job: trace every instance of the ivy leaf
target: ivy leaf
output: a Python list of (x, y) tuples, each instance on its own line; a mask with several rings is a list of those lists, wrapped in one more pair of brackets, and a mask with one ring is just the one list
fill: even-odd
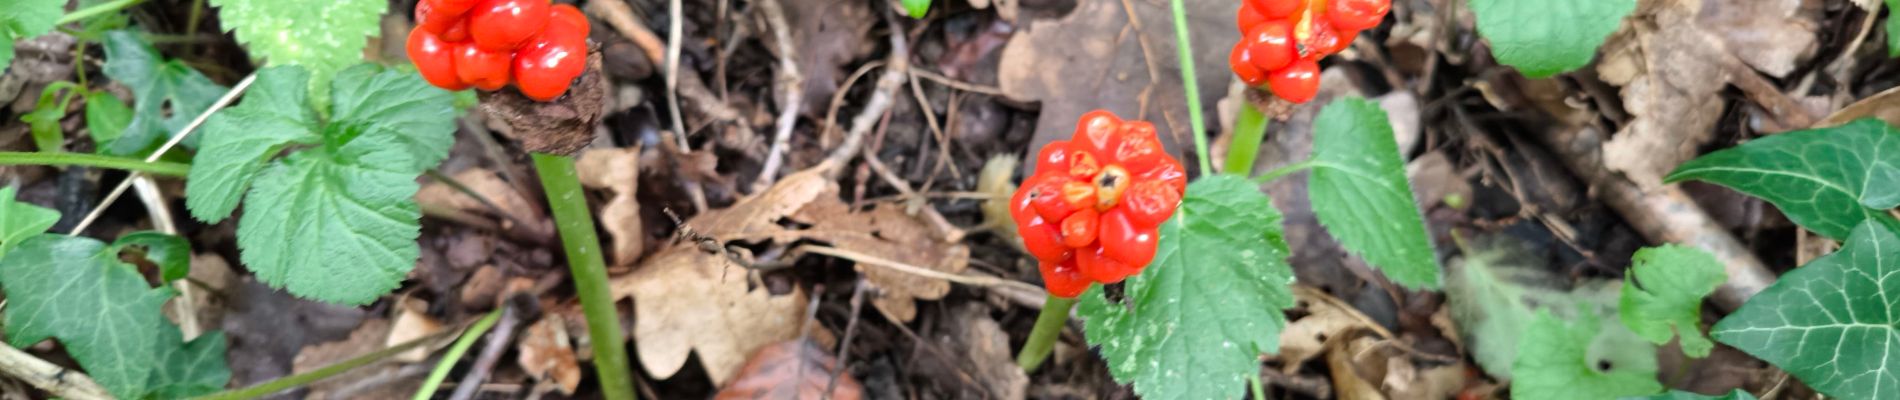
[(50, 31), (61, 16), (65, 4), (65, 0), (0, 0), (0, 70), (5, 70), (14, 56), (13, 42), (17, 40), (41, 35)]
[[(140, 155), (153, 150), (210, 107), (227, 89), (179, 61), (162, 59), (152, 46), (132, 31), (121, 30), (107, 33), (105, 44), (107, 62), (104, 68), (105, 75), (129, 87), (134, 96), (133, 118), (118, 137), (100, 148), (99, 152), (111, 155)], [(186, 139), (183, 144), (195, 148), (200, 137), (195, 135)]]
[(111, 253), (117, 254), (129, 247), (137, 247), (143, 249), (145, 258), (158, 266), (162, 280), (168, 282), (184, 278), (189, 272), (190, 249), (188, 242), (182, 237), (147, 231), (148, 232), (135, 232), (122, 236), (111, 245)]
[(1599, 370), (1605, 366), (1589, 355), (1591, 339), (1600, 331), (1598, 318), (1594, 312), (1581, 311), (1575, 321), (1566, 321), (1553, 315), (1547, 310), (1539, 310), (1525, 330), (1512, 368), (1514, 376), (1511, 387), (1511, 397), (1521, 399), (1567, 399), (1590, 400), (1646, 395), (1661, 392), (1664, 388), (1654, 377), (1656, 371), (1653, 364), (1647, 369), (1635, 366), (1609, 364), (1610, 371)]
[(1900, 356), (1900, 330), (1894, 317), (1898, 305), (1889, 298), (1900, 298), (1900, 283), (1886, 284), (1900, 273), (1900, 235), (1890, 223), (1865, 222), (1853, 229), (1840, 250), (1785, 273), (1779, 279), (1715, 325), (1711, 332), (1715, 339), (1784, 369), (1812, 388), (1831, 397), (1851, 399), (1891, 398), (1900, 395), (1900, 365), (1889, 365)]
[(223, 389), (232, 377), (225, 360), (227, 344), (223, 333), (216, 331), (208, 332), (189, 342), (184, 342), (182, 334), (176, 326), (165, 324), (160, 331), (159, 342), (167, 345), (161, 346), (155, 358), (159, 364), (154, 370), (149, 382), (151, 397), (165, 399), (182, 399), (214, 393)]
[(1751, 393), (1736, 389), (1727, 394), (1719, 396), (1713, 396), (1690, 392), (1675, 390), (1665, 393), (1642, 397), (1642, 399), (1653, 400), (1757, 400)]
[(387, 10), (388, 2), (381, 0), (339, 0), (314, 2), (299, 0), (210, 0), (220, 10), (219, 19), (254, 56), (271, 65), (301, 65), (313, 72), (309, 87), (316, 89), (327, 87), (331, 76), (337, 72), (360, 62), (369, 37), (380, 32), (380, 17)]
[(1836, 239), (1846, 238), (1854, 227), (1868, 220), (1891, 222), (1895, 219), (1884, 210), (1900, 205), (1900, 196), (1891, 191), (1900, 185), (1900, 174), (1895, 164), (1900, 161), (1900, 132), (1880, 120), (1868, 118), (1854, 121), (1842, 126), (1785, 133), (1754, 140), (1735, 147), (1711, 153), (1685, 163), (1664, 179), (1668, 182), (1699, 180), (1718, 184), (1772, 202), (1794, 222), (1814, 232)]
[(59, 235), (40, 235), (26, 240), (0, 260), (0, 287), (4, 287), (9, 300), (5, 316), (8, 344), (21, 349), (55, 336), (91, 376), (117, 398), (138, 398), (145, 394), (161, 345), (159, 328), (165, 323), (159, 309), (171, 294), (170, 290), (151, 288), (133, 266), (122, 263), (106, 244), (90, 238)]
[(45, 232), (58, 222), (60, 214), (56, 211), (16, 200), (16, 187), (5, 187), (0, 189), (0, 258), (4, 258), (11, 250), (27, 239)]
[(1700, 358), (1708, 355), (1714, 344), (1701, 333), (1699, 326), (1701, 300), (1727, 280), (1722, 264), (1711, 255), (1698, 249), (1671, 244), (1658, 247), (1644, 248), (1635, 253), (1630, 274), (1626, 275), (1621, 293), (1619, 316), (1624, 324), (1638, 335), (1655, 344), (1666, 344), (1671, 337), (1680, 333), (1682, 350), (1691, 357)]
[(1125, 281), (1126, 305), (1106, 300), (1098, 286), (1081, 297), (1079, 313), (1086, 321), (1086, 336), (1090, 344), (1098, 345), (1117, 382), (1132, 382), (1137, 395), (1147, 398), (1182, 399), (1221, 399), (1238, 397), (1250, 376), (1258, 372), (1257, 354), (1277, 352), (1280, 332), (1286, 324), (1282, 311), (1295, 303), (1288, 286), (1294, 281), (1286, 258), (1289, 252), (1281, 232), (1281, 216), (1255, 185), (1241, 176), (1207, 176), (1189, 186), (1186, 196), (1175, 216), (1160, 227), (1157, 255), (1146, 271)]
[(1538, 78), (1574, 70), (1588, 64), (1606, 38), (1618, 28), (1623, 18), (1635, 9), (1637, 0), (1469, 0), (1470, 7), (1477, 18), (1476, 28), (1489, 42), (1494, 56), (1499, 62), (1514, 67), (1526, 76)]
[(94, 91), (87, 94), (85, 109), (86, 124), (96, 147), (101, 148), (121, 137), (133, 118), (133, 110), (117, 97), (105, 91)]
[[(340, 72), (333, 82), (334, 115), (326, 124), (289, 117), (266, 122), (257, 121), (258, 113), (233, 112), (227, 115), (231, 128), (258, 128), (220, 130), (212, 136), (244, 136), (219, 140), (218, 144), (247, 143), (244, 149), (206, 148), (207, 153), (250, 155), (235, 164), (240, 169), (271, 156), (271, 145), (308, 140), (308, 132), (321, 132), (311, 147), (271, 162), (255, 175), (247, 194), (247, 210), (239, 220), (237, 238), (243, 263), (266, 283), (299, 296), (333, 303), (365, 304), (396, 287), (417, 261), (420, 210), (412, 198), (419, 189), (414, 178), (445, 157), (452, 140), (454, 114), (449, 93), (430, 86), (414, 73), (390, 72), (368, 64)], [(235, 173), (208, 178), (214, 203), (188, 204), (195, 216), (223, 218), (230, 210), (216, 201), (229, 201), (250, 173)], [(289, 91), (279, 94), (253, 93), (261, 104), (297, 104), (299, 85), (281, 84), (296, 74), (287, 72), (273, 84), (256, 90)]]
[(1387, 115), (1377, 104), (1358, 98), (1346, 98), (1328, 105), (1315, 120), (1312, 159), (1315, 164), (1308, 184), (1310, 197), (1317, 218), (1342, 245), (1381, 270), (1395, 282), (1412, 289), (1437, 289), (1441, 284), (1440, 269), (1413, 196)]
[(287, 146), (295, 144), (316, 144), (320, 139), (317, 118), (306, 102), (309, 73), (300, 66), (267, 67), (257, 72), (257, 78), (240, 105), (222, 110), (210, 117), (202, 128), (203, 144), (188, 175), (186, 193), (187, 207), (194, 218), (210, 223), (221, 221), (235, 210), (243, 194), (257, 174), (273, 156)]

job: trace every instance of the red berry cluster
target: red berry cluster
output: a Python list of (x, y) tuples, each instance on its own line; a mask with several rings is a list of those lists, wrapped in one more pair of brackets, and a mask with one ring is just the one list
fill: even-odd
[(1377, 26), (1390, 9), (1390, 0), (1244, 0), (1236, 21), (1243, 35), (1230, 54), (1230, 68), (1249, 86), (1267, 85), (1277, 96), (1295, 103), (1303, 103), (1312, 99), (1317, 92), (1319, 83), (1319, 59), (1346, 49), (1362, 30)]
[(576, 8), (568, 4), (551, 5), (548, 0), (421, 0), (416, 8), (417, 28), (411, 32), (407, 44), (408, 54), (424, 78), (433, 85), (449, 90), (462, 90), (471, 87), (491, 91), (501, 89), (512, 81), (524, 95), (539, 101), (549, 101), (563, 95), (572, 80), (585, 71), (587, 50), (586, 42), (590, 27), (584, 15)]
[(1011, 212), (1027, 250), (1037, 259), (1049, 293), (1070, 299), (1085, 291), (1092, 282), (1115, 283), (1140, 272), (1154, 257), (1158, 240), (1157, 227), (1172, 215), (1183, 198), (1186, 182), (1186, 171), (1159, 143), (1154, 125), (1144, 121), (1123, 121), (1107, 111), (1097, 110), (1084, 114), (1070, 140), (1053, 142), (1043, 147), (1036, 161), (1036, 173), (1025, 181), (1012, 198)]

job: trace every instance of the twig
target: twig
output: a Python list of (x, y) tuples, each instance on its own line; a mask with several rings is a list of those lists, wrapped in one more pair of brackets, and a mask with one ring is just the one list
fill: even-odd
[(113, 397), (85, 374), (52, 364), (10, 346), (0, 345), (0, 373), (24, 382), (57, 397), (71, 399), (110, 399)]
[[(958, 180), (962, 180), (961, 175), (955, 166), (949, 150), (949, 138), (942, 125), (937, 120), (934, 109), (929, 103), (918, 80), (911, 76), (908, 81), (913, 96), (918, 103), (919, 111), (924, 115), (927, 125), (938, 142), (939, 154), (938, 161), (933, 167), (932, 179), (926, 182), (934, 182), (935, 173), (943, 170), (946, 165), (950, 166), (952, 174)], [(927, 190), (930, 183), (926, 183)]]
[[(156, 162), (161, 156), (177, 145), (206, 121), (210, 115), (226, 107), (248, 88), (256, 79), (257, 74), (253, 73), (242, 80), (181, 130), (145, 159), (146, 164)], [(76, 236), (92, 223), (114, 202), (122, 195), (141, 174), (137, 171), (133, 171), (97, 206), (67, 235)]]
[(1001, 89), (991, 86), (986, 86), (960, 81), (940, 74), (935, 72), (920, 68), (913, 68), (911, 71), (915, 76), (924, 78), (955, 89), (967, 92), (976, 93), (1000, 97), (1006, 97)]
[(831, 138), (832, 132), (836, 131), (836, 117), (845, 96), (857, 81), (873, 69), (885, 65), (885, 60), (876, 60), (863, 64), (847, 78), (830, 100), (829, 107), (823, 123), (820, 127), (820, 144), (826, 147), (831, 147)]
[(378, 374), (331, 391), (326, 398), (334, 400), (345, 400), (363, 398), (362, 393), (383, 387), (393, 383), (404, 382), (410, 382), (414, 379), (430, 372), (432, 366), (424, 364), (410, 364), (402, 367), (391, 373)]
[(882, 258), (867, 254), (833, 247), (807, 244), (801, 245), (793, 250), (794, 254), (799, 252), (821, 254), (851, 260), (860, 264), (876, 266), (908, 274), (980, 287), (1001, 287), (1017, 290), (1042, 291), (1042, 288), (1022, 282), (985, 276), (961, 275), (942, 272)]
[[(180, 294), (169, 302), (184, 340), (191, 341), (203, 333), (197, 317), (195, 305), (197, 297), (197, 290), (186, 280), (172, 280), (171, 284)], [(169, 235), (179, 235), (176, 225), (160, 191), (151, 177), (138, 176), (134, 183), (141, 201), (147, 209), (155, 229), (161, 233)]]
[(855, 335), (863, 302), (864, 293), (869, 286), (861, 276), (856, 284), (849, 302), (851, 309), (844, 336), (840, 341), (836, 356), (837, 368), (837, 373), (833, 374), (824, 392), (827, 397), (835, 390), (839, 376), (844, 375), (848, 369), (848, 350)]
[(472, 398), (483, 382), (492, 371), (501, 355), (512, 341), (512, 337), (520, 320), (517, 310), (513, 307), (503, 306), (501, 311), (500, 318), (482, 351), (472, 366), (470, 371), (458, 385), (449, 400), (467, 400)]
[(754, 188), (755, 192), (762, 191), (775, 181), (787, 146), (803, 101), (803, 78), (796, 65), (796, 47), (792, 42), (789, 25), (786, 20), (783, 9), (777, 0), (760, 0), (757, 5), (774, 34), (779, 60), (779, 83), (783, 97), (780, 107), (781, 111), (776, 122), (776, 132), (766, 160)]
[[(864, 157), (865, 163), (892, 187), (899, 191), (901, 196), (912, 198), (917, 194), (906, 181), (896, 175), (874, 154), (870, 154), (870, 150), (866, 150)], [(926, 221), (938, 230), (945, 242), (960, 242), (966, 234), (966, 232), (952, 224), (933, 207), (924, 206), (921, 211)]]
[(908, 45), (899, 21), (886, 10), (885, 18), (890, 26), (891, 53), (887, 62), (888, 67), (880, 77), (872, 96), (868, 103), (852, 121), (852, 126), (842, 143), (830, 154), (825, 162), (837, 165), (843, 165), (858, 154), (863, 142), (863, 136), (874, 126), (876, 122), (892, 105), (892, 100), (895, 90), (907, 80), (907, 72), (910, 67), (908, 56)]
[(666, 73), (665, 80), (671, 117), (675, 130), (679, 132), (678, 139), (683, 151), (691, 152), (686, 137), (689, 133), (684, 124), (679, 105), (679, 59), (682, 47), (683, 15), (681, 0), (669, 0), (669, 25), (666, 52), (664, 60)]
[[(632, 11), (625, 1), (587, 1), (587, 11), (604, 20), (612, 27), (643, 50), (649, 60), (662, 63), (668, 68), (663, 67), (672, 123), (677, 134), (675, 138), (681, 151), (690, 153), (691, 149), (686, 138), (687, 130), (680, 115), (678, 98), (683, 92), (690, 99), (694, 100), (708, 116), (720, 121), (738, 121), (739, 113), (710, 94), (697, 79), (682, 81), (678, 78), (677, 61), (673, 55), (677, 55), (678, 34), (673, 31), (679, 27), (679, 0), (672, 0), (671, 6), (673, 25), (669, 31), (673, 38), (672, 43), (664, 42), (633, 15)], [(699, 94), (705, 94), (705, 99), (694, 98)]]

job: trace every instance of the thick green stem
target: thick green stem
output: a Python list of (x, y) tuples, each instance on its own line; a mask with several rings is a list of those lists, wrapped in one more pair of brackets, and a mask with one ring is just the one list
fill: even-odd
[(1185, 6), (1182, 0), (1171, 0), (1174, 29), (1183, 84), (1189, 115), (1189, 121), (1202, 175), (1212, 174), (1212, 169), (1207, 142), (1205, 124), (1203, 120), (1195, 67)]
[(113, 2), (95, 5), (66, 14), (56, 22), (56, 25), (64, 25), (70, 23), (76, 22), (102, 14), (118, 11), (140, 2), (144, 0), (119, 0)]
[(1250, 102), (1242, 105), (1233, 130), (1233, 139), (1230, 145), (1223, 171), (1228, 174), (1243, 176), (1250, 175), (1259, 147), (1263, 140), (1268, 126), (1268, 120), (1264, 113), (1260, 112)]
[(482, 336), (495, 325), (502, 313), (502, 309), (496, 309), (479, 320), (458, 339), (444, 355), (416, 393), (413, 399), (420, 400), (425, 400), (434, 395), (442, 382), (446, 379), (453, 368), (475, 341)]
[(160, 176), (185, 177), (191, 167), (187, 164), (168, 162), (147, 162), (136, 159), (90, 154), (59, 152), (61, 153), (41, 152), (0, 152), (0, 165), (84, 166), (134, 171)]
[(612, 400), (629, 400), (635, 398), (624, 338), (615, 306), (609, 293), (608, 280), (594, 222), (578, 179), (573, 157), (534, 153), (532, 158), (544, 188), (563, 243), (573, 279), (588, 323), (591, 342), (594, 347), (594, 358), (605, 398)]
[(1052, 351), (1055, 343), (1069, 316), (1070, 311), (1078, 299), (1066, 298), (1050, 295), (1040, 313), (1026, 343), (1017, 358), (1018, 365), (1027, 373), (1033, 373), (1047, 358)]
[(258, 398), (305, 385), (370, 364), (434, 341), (452, 330), (412, 340), (405, 343), (329, 365), (312, 371), (267, 381), (249, 387), (221, 392), (195, 398), (197, 400), (240, 400)]

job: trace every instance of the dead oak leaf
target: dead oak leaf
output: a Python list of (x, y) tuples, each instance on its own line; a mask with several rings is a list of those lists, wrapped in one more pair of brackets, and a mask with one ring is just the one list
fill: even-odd
[(1369, 328), (1366, 320), (1355, 317), (1349, 305), (1338, 299), (1310, 286), (1299, 285), (1294, 287), (1294, 294), (1307, 315), (1290, 322), (1280, 336), (1280, 352), (1274, 357), (1282, 361), (1286, 373), (1294, 373), (1307, 361), (1325, 352), (1328, 348), (1328, 343), (1341, 338), (1353, 330)]
[[(905, 214), (903, 205), (892, 203), (880, 204), (868, 211), (853, 212), (835, 196), (822, 196), (793, 215), (794, 220), (809, 224), (811, 228), (788, 233), (781, 240), (802, 238), (832, 243), (835, 247), (884, 259), (953, 274), (961, 273), (968, 265), (969, 249), (964, 245), (944, 241), (938, 231), (916, 216)], [(900, 321), (908, 322), (916, 317), (915, 300), (939, 300), (950, 291), (950, 283), (940, 279), (914, 275), (859, 263), (857, 268), (872, 285), (881, 289), (883, 294), (872, 300), (874, 306)]]
[(517, 343), (518, 354), (516, 361), (523, 371), (536, 380), (555, 383), (563, 394), (572, 395), (578, 387), (582, 376), (577, 357), (571, 345), (565, 322), (559, 314), (549, 314), (526, 329)]
[(614, 194), (599, 211), (599, 222), (612, 238), (611, 250), (613, 265), (618, 266), (630, 265), (639, 258), (644, 250), (644, 232), (640, 212), (640, 207), (635, 197), (637, 192), (641, 152), (639, 148), (598, 148), (585, 151), (580, 155), (576, 166), (578, 177), (584, 187), (609, 190)]
[(718, 400), (765, 399), (808, 400), (828, 399), (841, 400), (857, 400), (863, 398), (863, 388), (850, 374), (841, 374), (835, 359), (810, 341), (795, 339), (762, 348), (747, 362), (734, 382), (720, 391), (713, 399)]
[(1623, 173), (1640, 187), (1660, 187), (1662, 175), (1696, 155), (1698, 148), (1713, 138), (1713, 129), (1724, 107), (1724, 101), (1712, 101), (1728, 82), (1727, 70), (1721, 64), (1729, 56), (1716, 39), (1692, 23), (1695, 11), (1671, 3), (1642, 7), (1628, 19), (1620, 30), (1607, 40), (1597, 70), (1604, 82), (1623, 87), (1621, 93), (1625, 106), (1633, 118), (1609, 141), (1603, 144), (1603, 162), (1606, 167)]

